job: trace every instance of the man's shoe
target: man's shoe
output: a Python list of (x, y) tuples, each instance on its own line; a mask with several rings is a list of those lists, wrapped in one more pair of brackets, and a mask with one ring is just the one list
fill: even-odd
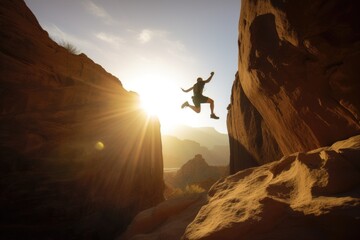
[(210, 116), (210, 118), (217, 119), (219, 119), (218, 115), (217, 117), (213, 112)]
[(188, 106), (189, 106), (189, 104), (187, 100), (186, 102), (184, 102), (181, 106), (182, 109)]

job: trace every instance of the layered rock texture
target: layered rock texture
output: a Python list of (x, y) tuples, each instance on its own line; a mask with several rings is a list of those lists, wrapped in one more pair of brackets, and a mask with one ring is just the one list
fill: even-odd
[(360, 72), (360, 16), (357, 12), (359, 8), (358, 3), (350, 0), (342, 1), (338, 0), (294, 1), (268, 0), (261, 1), (246, 0), (242, 1), (239, 25), (239, 69), (233, 87), (227, 120), (231, 149), (231, 172), (275, 160), (280, 156), (299, 151), (306, 151), (331, 144), (336, 141), (348, 138), (360, 133), (360, 83), (358, 79)]
[(337, 142), (328, 147), (324, 147), (307, 152), (300, 152), (282, 157), (277, 161), (271, 162), (258, 167), (246, 169), (219, 181), (213, 185), (206, 196), (199, 194), (166, 201), (153, 208), (141, 212), (129, 226), (128, 230), (118, 239), (125, 240), (145, 240), (166, 239), (203, 240), (280, 239), (357, 239), (360, 235), (360, 187), (360, 134), (349, 139)]
[(1, 27), (0, 44), (0, 164), (0, 239), (113, 239), (114, 234), (122, 231), (136, 213), (163, 201), (163, 169), (159, 123), (156, 119), (149, 119), (138, 107), (138, 95), (125, 90), (118, 79), (110, 74), (83, 54), (75, 55), (51, 40), (23, 1), (3, 0), (0, 4), (0, 23)]
[(347, 140), (338, 142), (329, 147), (325, 147), (308, 152), (302, 152), (286, 156), (279, 160), (262, 166), (241, 171), (215, 184), (209, 192), (209, 198), (207, 204), (203, 206), (192, 223), (188, 226), (182, 239), (225, 240), (248, 239), (357, 239), (360, 235), (359, 225), (360, 207), (359, 189), (360, 179), (360, 135)]

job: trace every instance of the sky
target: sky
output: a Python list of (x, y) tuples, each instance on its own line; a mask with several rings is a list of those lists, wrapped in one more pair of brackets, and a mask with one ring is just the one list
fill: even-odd
[[(138, 92), (142, 99), (144, 108), (159, 117), (161, 125), (162, 133), (166, 133), (167, 129), (177, 125), (188, 125), (194, 127), (213, 127), (221, 133), (227, 133), (226, 123), (227, 107), (230, 102), (231, 89), (237, 69), (238, 53), (237, 45), (238, 27), (238, 22), (240, 11), (240, 0), (78, 0), (25, 0), (26, 4), (36, 16), (40, 24), (56, 42), (66, 42), (76, 47), (79, 53), (84, 53), (95, 62), (101, 65), (106, 71), (119, 78), (126, 90)], [(199, 76), (206, 80), (212, 71), (216, 72), (210, 83), (206, 84), (203, 94), (215, 100), (215, 113), (221, 118), (218, 120), (210, 119), (210, 113), (209, 104), (203, 104), (201, 113), (197, 114), (188, 108), (180, 109), (181, 104), (186, 101), (191, 102), (191, 93), (183, 93), (180, 88), (191, 88)]]

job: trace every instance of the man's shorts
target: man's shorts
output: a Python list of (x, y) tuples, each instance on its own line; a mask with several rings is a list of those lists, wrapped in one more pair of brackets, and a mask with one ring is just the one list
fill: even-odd
[(207, 102), (209, 98), (205, 96), (201, 95), (199, 96), (193, 96), (192, 99), (195, 106), (199, 108), (201, 103), (205, 103)]

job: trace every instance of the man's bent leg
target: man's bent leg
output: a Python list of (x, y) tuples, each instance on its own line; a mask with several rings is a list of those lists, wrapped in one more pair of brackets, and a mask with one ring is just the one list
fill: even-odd
[(207, 103), (210, 103), (210, 109), (212, 114), (214, 114), (214, 101), (210, 98), (208, 98)]
[(214, 110), (214, 101), (210, 98), (208, 98), (207, 103), (210, 103), (210, 107), (211, 113), (210, 117), (214, 119), (219, 119), (219, 117), (215, 115)]

